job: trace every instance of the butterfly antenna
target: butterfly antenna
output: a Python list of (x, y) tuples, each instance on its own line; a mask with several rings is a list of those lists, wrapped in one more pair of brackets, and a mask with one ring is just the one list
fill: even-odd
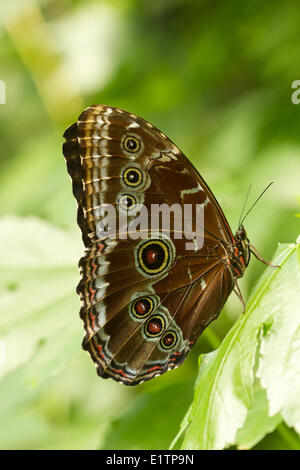
[(240, 222), (239, 227), (243, 224), (243, 222), (248, 215), (257, 203), (261, 198), (263, 195), (269, 188), (273, 183), (272, 181), (262, 192), (252, 205)]
[(240, 228), (241, 224), (241, 220), (243, 216), (244, 211), (247, 203), (250, 192), (252, 185), (251, 183), (250, 185), (247, 192), (244, 202), (241, 213), (238, 224), (238, 228)]

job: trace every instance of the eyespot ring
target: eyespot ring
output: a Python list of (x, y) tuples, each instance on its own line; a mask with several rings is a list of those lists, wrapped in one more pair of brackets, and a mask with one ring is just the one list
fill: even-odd
[(140, 244), (137, 251), (137, 260), (139, 267), (142, 271), (144, 273), (148, 275), (156, 275), (160, 273), (166, 269), (170, 264), (171, 260), (171, 256), (169, 244), (165, 240), (157, 239), (151, 239)]
[(131, 135), (128, 135), (123, 138), (122, 143), (123, 147), (126, 152), (133, 153), (138, 153), (141, 148), (141, 143), (139, 139), (135, 136)]
[(128, 194), (124, 194), (120, 196), (118, 201), (120, 208), (126, 211), (132, 210), (133, 208), (136, 204), (136, 200), (133, 195)]
[(123, 173), (123, 180), (126, 185), (132, 187), (136, 187), (140, 186), (143, 182), (143, 172), (139, 169), (133, 166), (126, 168)]
[(154, 308), (154, 302), (152, 298), (150, 297), (142, 297), (135, 299), (131, 307), (131, 312), (133, 316), (139, 319), (145, 318), (150, 315)]
[(154, 338), (160, 336), (163, 332), (165, 328), (165, 320), (163, 316), (161, 315), (154, 315), (147, 320), (145, 325), (144, 328), (144, 332), (146, 336), (150, 338)]
[(178, 339), (176, 332), (173, 330), (167, 330), (161, 339), (160, 342), (161, 347), (166, 350), (172, 349), (176, 344)]

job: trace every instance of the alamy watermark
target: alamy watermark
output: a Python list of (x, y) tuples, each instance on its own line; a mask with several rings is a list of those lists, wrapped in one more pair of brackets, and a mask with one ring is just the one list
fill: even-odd
[(159, 204), (151, 204), (149, 208), (142, 204), (133, 204), (132, 207), (122, 207), (119, 202), (119, 211), (117, 211), (115, 206), (111, 204), (102, 204), (95, 209), (95, 216), (99, 220), (96, 225), (96, 234), (98, 239), (104, 239), (108, 237), (112, 239), (130, 239), (134, 240), (141, 239), (147, 239), (158, 234), (176, 239), (185, 239), (185, 249), (190, 250), (197, 251), (203, 247), (204, 239), (204, 204), (187, 204), (181, 205), (176, 203), (169, 205), (165, 203)]
[(300, 103), (300, 80), (296, 80), (292, 82), (291, 88), (295, 89), (296, 90), (292, 93), (291, 98), (292, 103), (296, 105)]
[(6, 85), (4, 81), (2, 80), (0, 80), (0, 104), (6, 104)]

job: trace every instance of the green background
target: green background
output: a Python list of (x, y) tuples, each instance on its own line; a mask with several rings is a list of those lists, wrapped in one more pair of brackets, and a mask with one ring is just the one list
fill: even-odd
[[(76, 225), (76, 206), (61, 149), (63, 132), (88, 105), (100, 103), (119, 107), (141, 116), (165, 132), (193, 162), (217, 197), (234, 231), (237, 225), (246, 193), (251, 183), (250, 204), (270, 182), (275, 181), (245, 222), (249, 238), (266, 259), (270, 259), (279, 242), (293, 242), (299, 233), (300, 159), (300, 106), (292, 103), (292, 81), (299, 79), (300, 9), (295, 1), (275, 2), (262, 1), (130, 0), (94, 1), (72, 0), (15, 0), (0, 6), (1, 79), (6, 83), (6, 104), (0, 104), (0, 236), (0, 281), (0, 448), (21, 449), (93, 448), (108, 449), (166, 449), (174, 438), (191, 401), (199, 353), (214, 350), (241, 313), (240, 301), (231, 296), (221, 316), (204, 334), (182, 367), (157, 379), (132, 389), (97, 377), (91, 359), (80, 349), (83, 330), (79, 316), (79, 301), (74, 290), (79, 279), (76, 264), (83, 251), (80, 233)], [(282, 424), (257, 446), (264, 449), (299, 448), (299, 440), (292, 430)], [(265, 266), (253, 259), (240, 285), (245, 300)], [(1, 356), (2, 344), (7, 344), (7, 351)]]

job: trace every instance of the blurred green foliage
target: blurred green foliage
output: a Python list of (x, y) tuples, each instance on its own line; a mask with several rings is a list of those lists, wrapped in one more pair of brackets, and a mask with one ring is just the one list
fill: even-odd
[[(4, 337), (9, 343), (9, 359), (6, 364), (0, 363), (0, 448), (42, 449), (67, 448), (101, 448), (112, 449), (167, 448), (175, 435), (191, 401), (199, 354), (216, 348), (240, 314), (241, 307), (236, 298), (230, 298), (222, 314), (203, 336), (183, 366), (173, 372), (133, 389), (98, 378), (89, 358), (81, 350), (82, 325), (78, 315), (79, 304), (75, 291), (78, 275), (76, 265), (82, 251), (79, 230), (76, 226), (76, 207), (61, 150), (62, 134), (66, 126), (73, 123), (86, 105), (101, 103), (117, 106), (139, 115), (156, 125), (172, 139), (194, 163), (219, 200), (234, 230), (250, 183), (253, 200), (271, 180), (275, 183), (245, 221), (250, 240), (266, 258), (270, 258), (279, 242), (293, 242), (299, 232), (299, 214), (300, 136), (300, 107), (291, 103), (291, 83), (298, 78), (300, 9), (293, 0), (275, 3), (266, 1), (152, 0), (15, 0), (1, 3), (0, 50), (2, 57), (1, 78), (6, 84), (6, 105), (0, 104), (1, 155), (0, 160), (1, 270), (0, 299), (1, 303), (0, 342)], [(292, 430), (281, 424), (259, 444), (260, 448), (296, 448), (300, 442)], [(245, 299), (264, 267), (253, 259), (241, 284)]]

